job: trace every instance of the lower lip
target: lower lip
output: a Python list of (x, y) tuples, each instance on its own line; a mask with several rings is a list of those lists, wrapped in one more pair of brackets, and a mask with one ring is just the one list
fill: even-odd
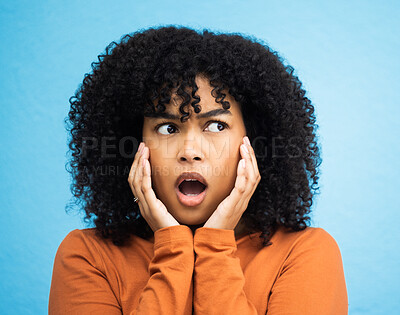
[(199, 205), (203, 201), (205, 197), (207, 192), (207, 188), (199, 194), (194, 196), (189, 196), (184, 194), (176, 187), (175, 189), (178, 199), (181, 204), (185, 206), (192, 207)]

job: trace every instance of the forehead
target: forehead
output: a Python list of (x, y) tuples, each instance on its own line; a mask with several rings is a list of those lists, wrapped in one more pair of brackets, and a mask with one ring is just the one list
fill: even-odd
[[(217, 102), (215, 97), (216, 95), (209, 83), (208, 79), (204, 77), (198, 76), (196, 78), (196, 84), (198, 88), (196, 92), (200, 99), (198, 105), (200, 105), (201, 109), (200, 113), (195, 113), (193, 107), (189, 104), (183, 108), (185, 111), (190, 113), (190, 117), (194, 116), (199, 119), (217, 116), (223, 116), (227, 118), (235, 118), (236, 116), (241, 117), (241, 111), (240, 106), (230, 94), (225, 90), (220, 93), (226, 94), (225, 95), (224, 101), (228, 101), (230, 105), (230, 109), (224, 109), (221, 103)], [(182, 115), (180, 108), (183, 98), (177, 94), (175, 89), (171, 94), (171, 101), (165, 105), (166, 108), (164, 112), (159, 112), (155, 115), (149, 118), (158, 119), (156, 118), (174, 119), (178, 120)], [(157, 105), (158, 100), (154, 103)], [(190, 96), (192, 94), (188, 91)]]

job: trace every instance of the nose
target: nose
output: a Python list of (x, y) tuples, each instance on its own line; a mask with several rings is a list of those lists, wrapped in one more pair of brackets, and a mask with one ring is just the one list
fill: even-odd
[(187, 162), (192, 163), (196, 161), (203, 161), (204, 159), (204, 155), (201, 144), (201, 137), (200, 139), (194, 140), (185, 139), (183, 140), (183, 144), (180, 149), (178, 155), (178, 161), (181, 162)]

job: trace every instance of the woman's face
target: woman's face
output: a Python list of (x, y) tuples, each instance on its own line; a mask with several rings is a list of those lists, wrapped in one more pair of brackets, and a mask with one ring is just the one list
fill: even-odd
[[(143, 140), (150, 150), (149, 159), (151, 167), (152, 185), (158, 199), (162, 201), (168, 210), (180, 224), (191, 225), (204, 224), (222, 201), (231, 193), (236, 179), (238, 163), (240, 159), (239, 147), (246, 132), (239, 104), (228, 93), (225, 99), (229, 101), (231, 106), (226, 112), (211, 94), (212, 88), (204, 77), (196, 77), (196, 83), (199, 89), (197, 93), (200, 97), (201, 113), (195, 114), (191, 105), (185, 108), (191, 112), (190, 118), (183, 123), (180, 122), (179, 103), (171, 101), (164, 112), (176, 116), (176, 118), (144, 117)], [(196, 172), (201, 174), (207, 182), (207, 187), (201, 195), (205, 198), (187, 197), (190, 182), (182, 194), (176, 186), (178, 177), (185, 172)], [(213, 110), (221, 111), (208, 117), (201, 116)], [(196, 190), (188, 193), (199, 194)], [(172, 99), (177, 96), (173, 95)]]

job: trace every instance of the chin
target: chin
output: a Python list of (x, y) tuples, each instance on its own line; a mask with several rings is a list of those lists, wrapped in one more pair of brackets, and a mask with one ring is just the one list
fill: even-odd
[(194, 226), (198, 225), (202, 225), (206, 222), (209, 217), (210, 216), (206, 217), (202, 216), (200, 217), (196, 216), (192, 213), (191, 213), (187, 216), (181, 217), (177, 216), (175, 217), (178, 222), (182, 225)]
[(200, 225), (204, 225), (204, 223), (208, 220), (176, 220), (182, 225), (195, 226)]
[(193, 233), (197, 230), (196, 229), (203, 227), (204, 224), (199, 224), (197, 225), (185, 225), (187, 226), (191, 229)]

